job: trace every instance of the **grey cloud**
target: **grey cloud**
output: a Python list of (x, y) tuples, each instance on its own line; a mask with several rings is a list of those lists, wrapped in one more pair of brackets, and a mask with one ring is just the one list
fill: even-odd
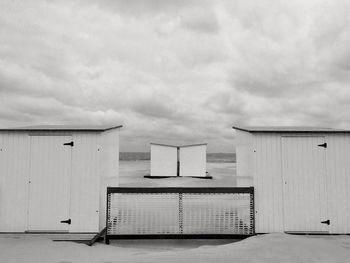
[[(94, 1), (91, 1), (92, 4), (97, 5), (101, 8), (109, 11), (111, 10), (115, 12), (135, 16), (147, 16), (165, 12), (166, 13), (175, 13), (180, 11), (185, 8), (190, 6), (197, 2), (198, 5), (199, 1), (193, 0), (146, 0), (148, 1), (140, 0), (130, 0), (126, 1), (120, 0), (103, 0), (98, 2)], [(82, 1), (83, 6), (87, 1)]]
[(213, 8), (203, 6), (200, 8), (195, 8), (189, 12), (182, 15), (181, 18), (181, 23), (184, 28), (189, 29), (195, 32), (202, 33), (214, 34), (218, 33), (219, 29), (219, 26), (217, 18), (215, 14), (212, 9)]
[(167, 102), (166, 101), (162, 102), (156, 100), (156, 98), (151, 98), (147, 100), (140, 98), (133, 107), (134, 110), (139, 113), (139, 114), (157, 118), (172, 118), (173, 115), (176, 110), (175, 107), (167, 106)]
[(123, 149), (147, 149), (149, 141), (159, 139), (189, 142), (197, 140), (207, 141), (214, 144), (213, 148), (232, 152), (234, 134), (231, 128), (232, 124), (261, 125), (324, 125), (350, 127), (349, 58), (350, 29), (349, 24), (349, 5), (336, 3), (311, 3), (299, 0), (263, 3), (255, 3), (244, 1), (182, 1), (159, 0), (109, 1), (100, 1), (52, 2), (48, 1), (22, 2), (7, 1), (0, 10), (0, 126), (15, 124), (21, 125), (47, 123), (120, 123), (125, 125), (122, 134)]

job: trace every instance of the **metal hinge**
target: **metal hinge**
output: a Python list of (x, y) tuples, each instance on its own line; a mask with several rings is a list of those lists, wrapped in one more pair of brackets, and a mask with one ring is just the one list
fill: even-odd
[(72, 140), (71, 142), (65, 143), (62, 145), (69, 146), (73, 147), (74, 146), (74, 142)]
[(317, 146), (327, 148), (327, 143), (322, 143), (324, 144), (320, 144)]
[(321, 221), (322, 224), (325, 224), (330, 225), (330, 220), (329, 219), (325, 221)]
[(71, 224), (71, 219), (67, 219), (69, 220), (64, 220), (60, 221), (60, 223), (64, 223)]

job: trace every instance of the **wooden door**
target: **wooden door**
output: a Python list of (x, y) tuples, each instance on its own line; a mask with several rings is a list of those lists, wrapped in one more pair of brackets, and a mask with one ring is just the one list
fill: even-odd
[(327, 205), (325, 172), (326, 174), (325, 159), (326, 146), (324, 137), (291, 137), (282, 137), (282, 167), (284, 191), (284, 223), (285, 231), (290, 232), (328, 232), (329, 227), (324, 221), (328, 220), (327, 215)]
[(31, 136), (31, 150), (29, 190), (28, 211), (28, 231), (67, 231), (70, 226), (66, 223), (61, 223), (60, 221), (69, 219), (70, 189), (71, 163), (71, 155), (72, 147), (64, 144), (72, 140), (71, 136)]

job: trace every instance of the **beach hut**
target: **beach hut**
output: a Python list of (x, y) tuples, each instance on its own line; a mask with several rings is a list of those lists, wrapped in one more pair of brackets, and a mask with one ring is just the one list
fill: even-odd
[(305, 127), (246, 127), (234, 126), (236, 134), (237, 176), (252, 176), (255, 195), (255, 220), (257, 233), (282, 232), (323, 233), (342, 234), (350, 232), (350, 131), (340, 129)]
[(180, 145), (182, 146), (155, 143), (151, 143), (151, 177), (169, 177), (173, 176), (206, 177), (206, 152), (207, 144), (202, 144)]
[(118, 186), (119, 144), (119, 131), (122, 126), (50, 126), (35, 126), (19, 128), (0, 129), (0, 232), (99, 232), (105, 225), (106, 186)]

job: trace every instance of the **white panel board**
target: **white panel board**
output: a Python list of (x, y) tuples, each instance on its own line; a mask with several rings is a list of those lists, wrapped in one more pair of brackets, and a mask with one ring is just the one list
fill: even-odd
[(256, 222), (256, 233), (283, 232), (283, 198), (281, 169), (281, 138), (280, 134), (257, 134), (253, 136), (253, 163), (252, 163), (254, 175), (255, 208), (256, 212), (255, 216)]
[(197, 145), (193, 146), (186, 146), (180, 147), (179, 159), (180, 163), (180, 176), (197, 176), (202, 177), (206, 176), (206, 145)]
[[(325, 166), (326, 204), (327, 216), (323, 219), (330, 219), (329, 232), (339, 234), (350, 233), (350, 191), (350, 164), (349, 160), (350, 152), (350, 133), (285, 133), (249, 133), (241, 132), (244, 136), (237, 135), (237, 174), (246, 174), (253, 170), (254, 177), (256, 233), (284, 232), (284, 199), (283, 192), (284, 184), (282, 176), (282, 136), (307, 136), (311, 137), (324, 136), (328, 146), (325, 150)], [(296, 231), (302, 231), (301, 227)], [(318, 207), (324, 210), (324, 207)], [(250, 137), (251, 139), (245, 140)]]
[(237, 129), (236, 134), (236, 154), (237, 172), (237, 176), (246, 177), (253, 177), (253, 155), (252, 134), (242, 131), (238, 131)]
[(235, 137), (236, 145), (236, 187), (249, 187), (253, 186), (253, 179), (254, 171), (253, 160), (254, 156), (252, 140), (253, 141), (252, 134), (242, 131), (237, 130), (236, 133), (236, 139)]
[(28, 231), (57, 231), (68, 230), (68, 224), (59, 223), (60, 221), (69, 219), (70, 189), (71, 163), (71, 157), (72, 147), (62, 144), (73, 141), (71, 136), (31, 136), (31, 142), (30, 181), (28, 207)]
[[(58, 131), (42, 132), (0, 132), (0, 232), (23, 232), (28, 230), (28, 206), (30, 171), (30, 162), (31, 158), (37, 159), (37, 169), (52, 165), (52, 169), (61, 176), (66, 166), (52, 164), (53, 161), (59, 159), (47, 149), (31, 149), (39, 153), (31, 152), (30, 144), (31, 138), (39, 138), (50, 137), (54, 140), (62, 136), (72, 136), (70, 140), (74, 141), (74, 147), (66, 146), (72, 151), (71, 160), (71, 176), (67, 188), (70, 204), (69, 214), (63, 216), (60, 220), (71, 218), (71, 225), (60, 224), (64, 227), (57, 231), (66, 230), (73, 232), (96, 232), (100, 230), (105, 224), (105, 214), (106, 186), (118, 186), (119, 150), (119, 129), (114, 129), (102, 133), (88, 132), (62, 132)], [(29, 230), (42, 230), (56, 231), (57, 229), (43, 225), (41, 221), (48, 213), (37, 212), (38, 221), (31, 218), (30, 222), (36, 221), (41, 227), (33, 227)], [(57, 210), (66, 201), (56, 197), (60, 200), (52, 201), (51, 207)], [(38, 193), (37, 199), (43, 199), (49, 189), (33, 190)], [(42, 181), (42, 188), (46, 187), (46, 182)], [(63, 183), (61, 179), (57, 184)], [(55, 188), (52, 193), (56, 195)], [(49, 182), (48, 188), (52, 187)], [(44, 202), (49, 203), (49, 199)]]
[(328, 232), (329, 226), (320, 222), (327, 220), (327, 204), (325, 179), (325, 154), (326, 148), (317, 146), (326, 142), (324, 137), (292, 137), (282, 137), (282, 167), (284, 191), (284, 211), (285, 231), (318, 232)]
[(328, 205), (329, 205), (328, 214), (330, 221), (330, 233), (339, 234), (350, 233), (350, 180), (350, 163), (349, 159), (350, 155), (350, 134), (345, 134), (340, 133), (336, 134), (330, 134), (326, 136), (327, 146), (326, 153), (327, 163), (326, 167), (327, 171), (327, 181)]
[(101, 134), (101, 140), (100, 163), (100, 201), (99, 209), (100, 213), (99, 222), (99, 227), (101, 231), (104, 228), (106, 223), (106, 188), (109, 186), (113, 187), (117, 187), (119, 183), (119, 129), (115, 129), (106, 131)]
[(72, 166), (71, 189), (71, 200), (70, 217), (72, 221), (71, 225), (68, 227), (70, 232), (98, 232), (99, 216), (99, 199), (100, 192), (99, 188), (100, 182), (99, 166), (100, 140), (100, 133), (85, 133), (73, 133), (72, 135), (74, 143), (74, 147), (72, 149)]
[(27, 225), (27, 198), (29, 174), (29, 137), (27, 134), (19, 133), (0, 133), (0, 232), (25, 232)]
[(169, 146), (161, 145), (151, 144), (151, 176), (177, 176), (177, 147), (173, 146)]

